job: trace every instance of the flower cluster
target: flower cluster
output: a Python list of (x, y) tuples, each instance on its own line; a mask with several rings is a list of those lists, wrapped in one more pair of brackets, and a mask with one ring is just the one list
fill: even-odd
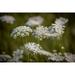
[(57, 37), (61, 36), (64, 32), (64, 30), (66, 26), (64, 24), (68, 22), (68, 19), (66, 19), (61, 17), (57, 19), (56, 20), (54, 24), (51, 24), (53, 25), (49, 27), (49, 29), (51, 36), (56, 37)]
[(10, 61), (16, 62), (20, 61), (20, 60), (23, 56), (23, 52), (25, 51), (18, 49), (17, 50), (13, 52), (13, 56), (11, 60)]
[(68, 62), (75, 62), (75, 54), (69, 53), (64, 53), (65, 60)]
[(55, 37), (60, 37), (64, 32), (65, 25), (64, 24), (68, 22), (68, 19), (66, 19), (61, 17), (58, 19), (56, 19), (55, 24), (51, 24), (53, 25), (48, 27), (40, 26), (36, 27), (36, 28), (33, 33), (33, 34), (35, 37), (40, 39), (41, 40), (46, 38)]
[(32, 27), (36, 26), (40, 26), (43, 22), (44, 21), (42, 17), (40, 16), (33, 16), (35, 17), (30, 17), (26, 23), (26, 25)]
[(64, 59), (64, 55), (63, 57), (61, 52), (57, 53), (55, 50), (55, 53), (54, 51), (50, 57), (48, 57), (48, 60), (59, 62), (59, 61), (63, 61)]
[(36, 28), (33, 33), (33, 34), (35, 37), (40, 39), (41, 40), (49, 37), (50, 35), (47, 27), (41, 26), (37, 27)]
[(61, 52), (57, 53), (56, 49), (55, 52), (51, 53), (53, 54), (49, 56), (51, 57), (48, 57), (48, 60), (53, 61), (60, 62), (61, 61), (74, 62), (75, 62), (75, 54), (70, 53), (66, 52), (63, 54)]
[(10, 60), (11, 58), (11, 56), (7, 54), (5, 54), (5, 51), (4, 53), (0, 55), (0, 62), (6, 62)]
[(3, 23), (4, 22), (12, 24), (15, 22), (15, 18), (12, 16), (4, 15), (6, 16), (1, 16), (0, 19)]
[(50, 56), (52, 54), (50, 52), (43, 50), (43, 49), (40, 45), (33, 42), (28, 42), (30, 43), (26, 43), (24, 46), (26, 47), (24, 48), (34, 53), (43, 55)]
[(15, 39), (18, 37), (22, 37), (29, 36), (29, 35), (32, 31), (33, 30), (29, 27), (25, 26), (21, 26), (17, 27), (12, 31), (11, 36), (12, 37)]
[(33, 42), (28, 42), (30, 43), (27, 43), (24, 45), (26, 49), (35, 53), (39, 52), (38, 51), (42, 50), (42, 47), (40, 45)]

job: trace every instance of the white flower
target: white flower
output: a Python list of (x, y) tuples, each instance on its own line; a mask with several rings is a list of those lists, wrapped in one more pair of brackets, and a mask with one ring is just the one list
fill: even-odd
[(63, 25), (68, 22), (68, 19), (66, 19), (62, 17), (61, 17), (57, 19), (56, 18), (55, 24), (59, 25)]
[(15, 40), (17, 37), (22, 37), (29, 36), (29, 35), (32, 31), (33, 30), (29, 27), (25, 26), (18, 26), (20, 27), (16, 27), (15, 30), (14, 28), (11, 34), (11, 38), (12, 36)]
[(56, 18), (55, 24), (51, 24), (53, 25), (49, 27), (50, 35), (50, 36), (54, 37), (58, 37), (62, 35), (64, 32), (65, 26), (66, 28), (65, 23), (69, 22), (67, 21), (69, 20), (61, 17), (57, 19)]
[(16, 62), (20, 61), (20, 60), (23, 56), (23, 52), (25, 51), (18, 49), (15, 51), (13, 51), (13, 56), (11, 60), (10, 61)]
[(42, 49), (42, 47), (40, 45), (33, 42), (28, 42), (30, 43), (25, 44), (25, 48), (29, 50), (34, 52), (35, 53), (36, 53)]
[(11, 56), (7, 54), (5, 54), (5, 51), (4, 53), (0, 55), (0, 62), (8, 62), (11, 58)]
[(43, 50), (43, 49), (40, 45), (33, 42), (30, 42), (24, 45), (26, 47), (24, 48), (34, 53), (43, 55), (50, 56), (52, 54), (50, 52)]
[(75, 54), (69, 53), (64, 53), (65, 60), (69, 62), (75, 62)]
[(49, 37), (50, 35), (47, 27), (41, 26), (37, 27), (36, 28), (33, 33), (33, 34), (35, 37), (40, 39), (41, 40)]
[(41, 25), (43, 22), (43, 18), (40, 16), (33, 16), (35, 17), (30, 17), (27, 22), (26, 25), (31, 26), (29, 27), (37, 26)]
[(68, 22), (68, 19), (62, 18), (58, 18), (60, 19), (56, 19), (55, 24), (51, 24), (53, 25), (48, 27), (40, 26), (36, 27), (36, 28), (33, 33), (33, 35), (41, 40), (46, 38), (55, 37), (60, 37), (64, 32), (65, 25), (64, 24)]
[(59, 53), (52, 53), (52, 54), (48, 59), (48, 60), (57, 61), (59, 62), (64, 60), (64, 56), (63, 56)]
[(6, 16), (1, 16), (0, 19), (3, 23), (4, 22), (12, 24), (15, 22), (15, 18), (12, 16), (4, 15)]

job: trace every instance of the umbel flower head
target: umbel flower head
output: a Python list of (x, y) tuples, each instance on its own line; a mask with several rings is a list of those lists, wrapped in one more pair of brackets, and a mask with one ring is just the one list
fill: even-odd
[(15, 40), (17, 37), (22, 37), (29, 36), (29, 35), (32, 31), (33, 30), (29, 27), (25, 26), (18, 26), (20, 27), (16, 27), (15, 30), (14, 28), (11, 34), (11, 38), (12, 36)]
[(58, 37), (61, 36), (64, 32), (64, 30), (66, 26), (65, 25), (68, 21), (69, 20), (62, 17), (61, 17), (57, 19), (56, 19), (54, 24), (51, 24), (53, 25), (49, 27), (50, 36), (54, 37)]
[(61, 17), (59, 19), (58, 17), (55, 21), (55, 24), (59, 25), (63, 25), (68, 22), (68, 19)]
[(48, 56), (48, 60), (59, 62), (64, 60), (64, 56), (62, 56), (62, 53), (60, 53), (54, 52), (56, 53), (52, 53), (52, 54), (49, 58)]
[(75, 62), (75, 54), (69, 53), (64, 53), (65, 60), (68, 62)]
[(49, 37), (50, 35), (50, 34), (47, 27), (41, 26), (40, 26), (36, 27), (36, 28), (33, 33), (33, 34), (35, 37), (40, 39), (41, 40)]
[(15, 18), (13, 16), (3, 15), (5, 16), (1, 16), (0, 19), (3, 23), (4, 22), (12, 24), (15, 22)]
[(7, 54), (4, 52), (2, 52), (4, 53), (0, 55), (0, 62), (8, 62), (11, 58), (11, 56)]
[(44, 19), (40, 16), (33, 16), (35, 17), (30, 17), (26, 23), (26, 25), (31, 27), (38, 26), (39, 26), (43, 23)]
[(55, 24), (52, 24), (52, 25), (48, 27), (40, 26), (36, 27), (36, 28), (33, 33), (33, 34), (35, 37), (40, 39), (41, 40), (46, 38), (55, 37), (60, 37), (64, 32), (64, 30), (66, 26), (64, 24), (68, 22), (68, 19), (66, 19), (61, 17), (57, 19), (56, 18)]
[(26, 43), (25, 46), (26, 49), (34, 52), (35, 53), (36, 53), (41, 50), (42, 50), (42, 47), (40, 45), (33, 42), (28, 42), (30, 43)]
[(26, 49), (34, 53), (43, 55), (50, 56), (52, 54), (50, 52), (43, 50), (43, 49), (40, 45), (33, 42), (28, 42), (30, 43), (27, 43), (24, 45), (25, 49)]

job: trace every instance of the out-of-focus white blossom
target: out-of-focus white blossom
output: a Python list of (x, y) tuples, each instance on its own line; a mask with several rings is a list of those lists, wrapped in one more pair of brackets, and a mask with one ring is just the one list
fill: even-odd
[(25, 51), (18, 49), (15, 51), (13, 51), (13, 56), (11, 60), (10, 61), (16, 62), (20, 61), (20, 60), (23, 56), (23, 52)]
[(11, 58), (11, 56), (7, 54), (4, 53), (0, 55), (0, 62), (8, 62)]
[(0, 19), (3, 23), (4, 22), (12, 24), (15, 22), (15, 18), (13, 16), (3, 15), (5, 16), (1, 16)]
[(32, 31), (33, 30), (29, 27), (25, 26), (18, 26), (20, 27), (16, 27), (15, 30), (14, 28), (11, 34), (11, 38), (12, 36), (15, 40), (17, 37), (22, 37), (29, 36), (29, 35)]
[(33, 42), (28, 42), (30, 43), (26, 43), (25, 46), (26, 49), (34, 52), (35, 53), (36, 53), (41, 50), (42, 50), (42, 47), (40, 45)]
[(66, 26), (65, 25), (68, 21), (69, 20), (62, 17), (61, 17), (57, 19), (56, 19), (54, 24), (51, 24), (53, 25), (49, 27), (49, 30), (51, 35), (50, 36), (54, 37), (58, 37), (62, 35), (64, 32), (64, 30)]
[(61, 17), (58, 19), (56, 19), (55, 24), (51, 24), (53, 25), (48, 27), (40, 26), (36, 27), (36, 28), (33, 33), (33, 34), (35, 37), (40, 39), (41, 40), (46, 38), (55, 37), (60, 37), (64, 32), (65, 25), (64, 24), (68, 22), (68, 19), (66, 19)]
[(50, 52), (43, 50), (43, 49), (40, 45), (33, 42), (30, 42), (24, 45), (26, 47), (24, 48), (34, 53), (43, 55), (50, 56), (52, 54)]
[(33, 33), (33, 34), (35, 37), (40, 39), (41, 40), (49, 37), (50, 35), (47, 27), (41, 26), (40, 26), (36, 27), (36, 28)]
[(65, 60), (69, 62), (75, 62), (75, 54), (69, 53), (64, 53)]
[(57, 18), (55, 22), (55, 24), (59, 25), (63, 25), (68, 22), (68, 19), (66, 19), (62, 17), (58, 18)]
[(30, 17), (26, 23), (26, 25), (30, 26), (31, 27), (38, 26), (42, 24), (44, 20), (41, 16), (33, 16), (35, 17)]
[(57, 53), (56, 52), (52, 53), (52, 55), (47, 59), (49, 60), (59, 62), (64, 60), (64, 56), (62, 56), (62, 53)]

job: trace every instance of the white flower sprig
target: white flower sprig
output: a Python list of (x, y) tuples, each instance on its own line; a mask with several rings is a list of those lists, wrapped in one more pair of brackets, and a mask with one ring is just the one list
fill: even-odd
[(12, 24), (16, 21), (14, 17), (13, 16), (5, 15), (3, 16), (1, 16), (0, 19), (3, 23), (4, 22)]
[(33, 42), (28, 42), (30, 43), (26, 43), (25, 46), (26, 49), (34, 52), (35, 53), (36, 53), (42, 49), (42, 47), (40, 45)]
[(13, 56), (11, 60), (9, 61), (15, 62), (19, 62), (22, 57), (23, 57), (23, 52), (25, 51), (18, 49), (15, 51), (14, 50), (12, 56)]
[(64, 30), (66, 26), (65, 25), (68, 21), (69, 20), (62, 17), (59, 17), (61, 18), (56, 19), (54, 24), (51, 24), (53, 25), (49, 27), (50, 36), (55, 37), (60, 37), (64, 32)]
[(64, 56), (61, 55), (57, 53), (52, 53), (52, 54), (48, 59), (48, 60), (55, 61), (59, 62), (64, 60)]
[(75, 62), (75, 54), (69, 53), (64, 53), (65, 60), (68, 62)]
[(60, 51), (58, 54), (56, 50), (53, 50), (53, 52), (51, 56), (47, 58), (49, 59), (48, 60), (59, 62), (64, 60), (64, 57)]
[(26, 49), (34, 53), (43, 55), (50, 56), (52, 54), (50, 52), (43, 50), (43, 49), (40, 45), (33, 42), (28, 42), (30, 43), (27, 43), (24, 45), (25, 49)]
[(38, 26), (38, 28), (37, 26), (33, 33), (33, 35), (37, 38), (41, 40), (49, 37), (50, 35), (47, 27), (42, 26)]
[(4, 52), (2, 52), (4, 53), (0, 55), (0, 62), (8, 62), (11, 58), (11, 56), (7, 54)]
[(69, 22), (67, 21), (69, 20), (61, 17), (57, 19), (56, 18), (55, 24), (51, 24), (53, 25), (48, 27), (40, 26), (36, 27), (36, 28), (33, 33), (33, 34), (35, 37), (40, 39), (41, 40), (46, 38), (55, 37), (60, 37), (64, 32), (65, 26), (66, 28), (65, 23)]
[(35, 17), (30, 17), (26, 23), (26, 25), (31, 27), (38, 26), (39, 26), (43, 23), (44, 19), (40, 16), (33, 16)]
[(12, 36), (15, 40), (17, 37), (22, 37), (29, 36), (29, 35), (32, 31), (33, 30), (29, 27), (25, 26), (18, 26), (20, 27), (16, 27), (15, 30), (14, 28), (11, 34), (11, 38)]

